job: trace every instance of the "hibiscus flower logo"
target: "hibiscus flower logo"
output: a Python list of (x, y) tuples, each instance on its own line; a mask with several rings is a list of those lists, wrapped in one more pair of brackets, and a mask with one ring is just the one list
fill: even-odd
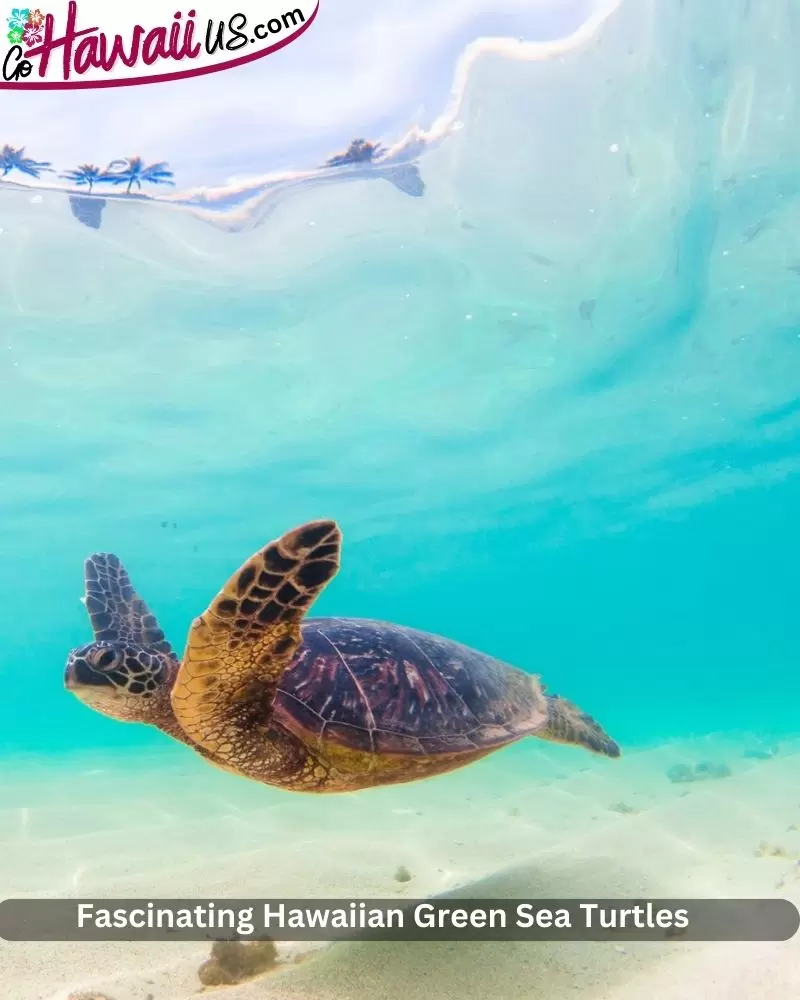
[(23, 35), (23, 39), (26, 46), (31, 47), (40, 44), (43, 40), (43, 33), (41, 27), (29, 23), (24, 30)]
[(9, 42), (13, 45), (24, 44), (28, 46), (33, 46), (39, 44), (43, 41), (43, 34), (42, 29), (47, 16), (40, 9), (14, 8), (7, 20), (9, 30), (7, 36)]
[(9, 28), (9, 33), (18, 31), (22, 33), (29, 21), (31, 11), (28, 9), (19, 9), (13, 8), (10, 16), (7, 20)]

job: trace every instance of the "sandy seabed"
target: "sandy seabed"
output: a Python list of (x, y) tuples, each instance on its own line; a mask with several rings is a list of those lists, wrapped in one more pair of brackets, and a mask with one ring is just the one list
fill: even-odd
[[(0, 787), (0, 897), (235, 898), (418, 898), (459, 888), (474, 897), (588, 898), (783, 897), (800, 903), (800, 792), (800, 747), (784, 741), (770, 760), (751, 755), (761, 744), (746, 738), (710, 738), (629, 752), (619, 761), (594, 760), (575, 750), (529, 742), (455, 774), (414, 785), (344, 796), (316, 797), (281, 793), (217, 772), (180, 749), (147, 756), (135, 752), (51, 763), (23, 758), (12, 762)], [(485, 998), (627, 1000), (687, 1000), (702, 993), (706, 1000), (786, 1000), (800, 995), (800, 948), (797, 938), (781, 943), (581, 943), (573, 942), (280, 944), (280, 964), (274, 973), (218, 992), (231, 1000), (374, 1000), (481, 1000)], [(97, 991), (114, 1000), (184, 1000), (202, 991), (196, 970), (209, 954), (207, 943), (6, 943), (0, 944), (0, 997), (16, 1000), (64, 1000), (73, 991)], [(667, 780), (669, 768), (702, 761), (728, 764), (732, 776), (683, 784)], [(403, 884), (394, 879), (399, 865), (413, 876)]]

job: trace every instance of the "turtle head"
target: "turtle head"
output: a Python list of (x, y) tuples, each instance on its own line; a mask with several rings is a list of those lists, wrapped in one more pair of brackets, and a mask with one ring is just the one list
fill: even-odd
[(132, 645), (125, 642), (98, 640), (69, 652), (65, 672), (65, 687), (87, 705), (102, 714), (121, 721), (153, 723), (163, 710), (164, 703), (169, 701), (169, 694), (178, 664), (173, 655), (150, 647)]

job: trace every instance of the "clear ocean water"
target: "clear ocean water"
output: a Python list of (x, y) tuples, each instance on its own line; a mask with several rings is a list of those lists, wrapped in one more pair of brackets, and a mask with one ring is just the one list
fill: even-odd
[[(52, 775), (58, 773), (60, 801), (79, 814), (87, 770), (112, 764), (120, 796), (139, 768), (191, 769), (195, 812), (208, 774), (209, 803), (236, 796), (242, 810), (282, 807), (287, 794), (214, 772), (157, 731), (100, 717), (63, 690), (65, 653), (91, 637), (81, 598), (83, 559), (96, 549), (118, 553), (175, 647), (181, 650), (189, 624), (250, 552), (305, 519), (336, 517), (344, 533), (343, 567), (314, 612), (383, 619), (446, 635), (536, 673), (599, 719), (629, 755), (719, 739), (735, 773), (748, 746), (782, 747), (797, 738), (800, 695), (797, 564), (800, 560), (800, 312), (798, 30), (791, 2), (623, 5), (584, 42), (546, 59), (524, 58), (509, 45), (462, 61), (462, 87), (451, 123), (413, 156), (425, 193), (415, 198), (376, 175), (262, 186), (203, 215), (188, 203), (109, 198), (99, 230), (79, 223), (61, 191), (0, 183), (0, 420), (2, 651), (0, 658), (0, 767), (6, 842), (18, 846), (18, 813), (54, 809)], [(479, 797), (506, 771), (524, 785), (532, 759), (516, 748), (438, 782)], [(302, 800), (297, 829), (315, 826), (327, 808)], [(383, 792), (381, 802), (413, 808), (413, 789)], [(666, 751), (651, 781), (661, 780), (672, 759)], [(107, 844), (96, 821), (92, 851)], [(12, 884), (25, 892), (24, 860)], [(56, 996), (53, 982), (34, 995)]]

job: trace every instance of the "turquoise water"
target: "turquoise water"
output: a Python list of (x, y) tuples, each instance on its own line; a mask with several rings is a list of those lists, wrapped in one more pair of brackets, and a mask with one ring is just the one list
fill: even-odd
[[(623, 744), (640, 745), (702, 733), (742, 730), (770, 736), (796, 732), (797, 673), (792, 666), (797, 644), (791, 553), (797, 550), (798, 483), (791, 482), (702, 505), (669, 521), (633, 525), (622, 534), (552, 543), (552, 535), (497, 506), (478, 506), (476, 516), (495, 516), (500, 523), (478, 534), (441, 531), (435, 539), (415, 531), (412, 514), (402, 520), (406, 529), (395, 537), (388, 524), (384, 535), (346, 545), (341, 575), (319, 602), (319, 613), (380, 617), (453, 637), (543, 675), (550, 685), (588, 706)], [(11, 549), (4, 568), (8, 585), (3, 750), (55, 754), (92, 747), (166, 744), (166, 738), (139, 727), (126, 727), (91, 713), (60, 689), (65, 651), (91, 638), (78, 599), (86, 539), (47, 537), (51, 514), (41, 513), (21, 552)], [(116, 529), (100, 511), (86, 520), (105, 526), (100, 543), (118, 551), (176, 647), (180, 648), (192, 615), (201, 611), (239, 560), (288, 525), (251, 510), (225, 523), (230, 514), (215, 504), (213, 490), (173, 527), (162, 528), (158, 516), (182, 517), (169, 503), (155, 517), (132, 519)], [(332, 505), (320, 487), (295, 498), (301, 516), (315, 509), (315, 496), (324, 515)], [(30, 600), (55, 610), (48, 621), (30, 618)], [(31, 594), (15, 591), (14, 573), (34, 588)], [(565, 533), (573, 520), (568, 512), (553, 513)], [(452, 483), (454, 506), (464, 503), (461, 483)], [(31, 581), (32, 567), (41, 567), (42, 581)], [(339, 516), (347, 533), (346, 506)]]
[[(343, 568), (313, 610), (318, 614), (382, 619), (449, 636), (533, 672), (594, 715), (629, 754), (713, 737), (737, 748), (796, 740), (800, 694), (797, 567), (800, 562), (800, 244), (797, 239), (800, 116), (793, 7), (625, 3), (583, 47), (540, 62), (490, 53), (470, 64), (451, 126), (421, 143), (415, 161), (426, 188), (421, 199), (354, 173), (341, 183), (247, 184), (211, 221), (186, 205), (108, 200), (99, 231), (77, 224), (62, 192), (0, 184), (0, 476), (2, 635), (0, 662), (0, 766), (10, 789), (23, 756), (45, 773), (52, 762), (79, 810), (88, 760), (190, 769), (190, 752), (153, 729), (114, 722), (87, 709), (62, 688), (66, 653), (92, 637), (80, 599), (83, 559), (94, 550), (117, 552), (177, 651), (191, 622), (250, 553), (305, 519), (335, 517), (344, 531)], [(489, 794), (504, 766), (524, 783), (531, 759), (512, 749), (441, 787)], [(209, 796), (258, 810), (283, 798), (208, 769)], [(49, 808), (43, 789), (24, 778), (12, 794), (27, 809)], [(202, 799), (203, 765), (183, 806), (187, 816)], [(380, 799), (413, 812), (413, 792)], [(297, 829), (315, 825), (307, 810)]]

